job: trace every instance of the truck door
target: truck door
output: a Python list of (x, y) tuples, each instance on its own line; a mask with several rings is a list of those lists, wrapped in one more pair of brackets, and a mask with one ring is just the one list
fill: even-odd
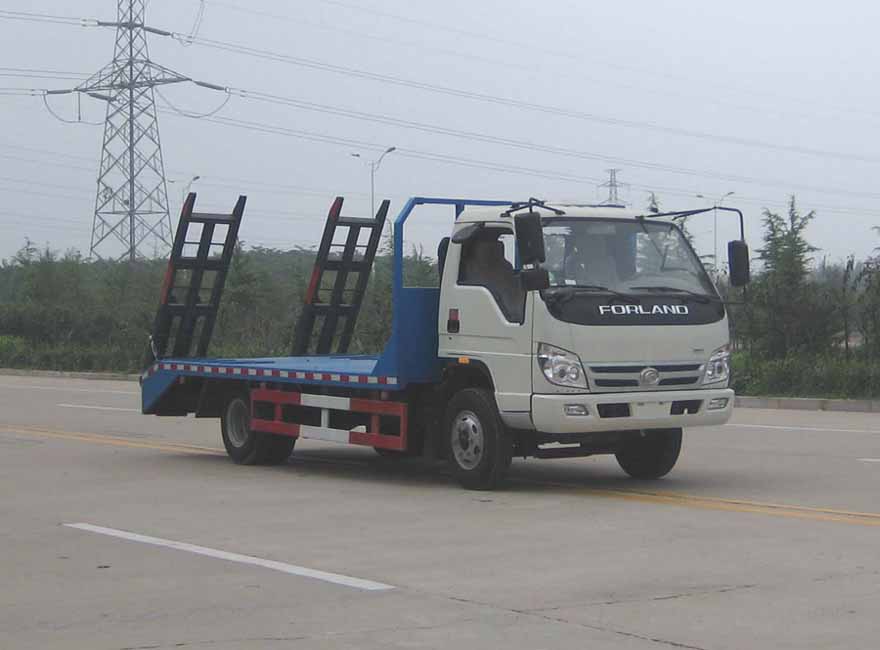
[(467, 239), (457, 242), (455, 236), (449, 247), (443, 273), (439, 318), (439, 351), (441, 357), (465, 357), (485, 365), (493, 377), (499, 410), (507, 412), (528, 412), (530, 408), (531, 382), (531, 299), (522, 287), (514, 268), (515, 242), (513, 231), (508, 224), (480, 224)]

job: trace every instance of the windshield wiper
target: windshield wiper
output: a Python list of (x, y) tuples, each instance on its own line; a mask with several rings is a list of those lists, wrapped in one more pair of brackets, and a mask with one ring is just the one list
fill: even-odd
[(702, 294), (686, 289), (668, 286), (654, 286), (636, 286), (630, 287), (631, 290), (644, 291), (667, 292), (673, 292), (685, 294), (696, 301), (705, 304), (712, 302), (718, 302), (722, 300), (715, 296), (708, 294)]
[(602, 285), (560, 285), (551, 287), (558, 302), (566, 302), (579, 293), (598, 292), (608, 293), (617, 298), (630, 304), (640, 304), (641, 301), (636, 297), (619, 292)]

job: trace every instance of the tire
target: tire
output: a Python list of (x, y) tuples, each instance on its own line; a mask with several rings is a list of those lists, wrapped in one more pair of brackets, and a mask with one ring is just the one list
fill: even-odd
[(658, 479), (669, 473), (675, 465), (679, 457), (682, 441), (682, 428), (670, 429), (649, 430), (644, 432), (644, 436), (626, 443), (622, 449), (615, 454), (620, 467), (631, 477), (638, 479)]
[(296, 442), (295, 438), (252, 431), (250, 427), (250, 403), (248, 397), (241, 395), (235, 395), (227, 403), (221, 416), (221, 429), (223, 442), (228, 455), (235, 463), (243, 465), (275, 465), (283, 463), (289, 458)]
[(467, 388), (456, 393), (449, 402), (445, 412), (442, 429), (451, 468), (458, 482), (467, 489), (480, 490), (491, 490), (501, 486), (512, 461), (512, 441), (499, 417), (493, 396), (489, 391), (477, 388)]

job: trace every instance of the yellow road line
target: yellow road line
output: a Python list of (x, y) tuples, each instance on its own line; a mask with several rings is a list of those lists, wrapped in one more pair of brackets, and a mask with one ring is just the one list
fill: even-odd
[(874, 513), (802, 506), (763, 502), (758, 502), (747, 500), (716, 497), (699, 497), (677, 493), (654, 491), (646, 492), (634, 490), (630, 492), (661, 497), (670, 497), (702, 500), (703, 501), (748, 507), (764, 508), (772, 510), (777, 509), (797, 511), (816, 514), (828, 514), (838, 516), (843, 515), (851, 517), (874, 519), (880, 520), (880, 513)]
[[(515, 482), (558, 488), (592, 496), (644, 503), (650, 503), (707, 510), (758, 514), (815, 521), (823, 521), (875, 527), (880, 526), (880, 513), (859, 512), (714, 497), (706, 497), (670, 492), (578, 487), (570, 484), (528, 480), (519, 480)], [(135, 440), (116, 436), (79, 432), (54, 430), (27, 426), (9, 425), (0, 427), (7, 432), (122, 447), (145, 449), (177, 453), (220, 456), (226, 453), (221, 449), (173, 443), (161, 443)]]
[(709, 510), (759, 514), (816, 521), (826, 521), (880, 527), (880, 513), (855, 513), (839, 510), (814, 508), (708, 497), (703, 497), (674, 493), (651, 493), (622, 490), (588, 489), (589, 493), (598, 496), (648, 503), (664, 504)]
[(98, 434), (69, 431), (63, 431), (16, 425), (1, 427), (9, 432), (16, 433), (43, 436), (57, 439), (72, 440), (114, 446), (155, 450), (162, 451), (203, 455), (225, 455), (224, 451), (219, 449), (174, 443), (159, 443), (135, 440), (128, 438)]
[(652, 503), (708, 510), (762, 514), (780, 517), (854, 524), (868, 526), (880, 526), (880, 513), (857, 512), (825, 508), (821, 508), (715, 497), (707, 497), (670, 492), (580, 487), (571, 484), (533, 480), (521, 480), (518, 482), (562, 488), (581, 494), (646, 503)]

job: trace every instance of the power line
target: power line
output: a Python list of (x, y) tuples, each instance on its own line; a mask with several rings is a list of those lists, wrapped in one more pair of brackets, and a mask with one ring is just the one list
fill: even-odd
[(72, 72), (49, 70), (21, 68), (7, 67), (0, 67), (0, 77), (15, 78), (49, 79), (54, 80), (73, 80), (87, 78), (87, 74)]
[[(508, 165), (503, 163), (490, 162), (413, 149), (398, 147), (397, 155), (417, 159), (514, 174), (554, 180), (571, 181), (579, 184), (586, 183), (601, 183), (599, 179), (556, 171)], [(385, 145), (366, 141), (345, 138), (262, 123), (223, 117), (203, 120), (252, 131), (293, 137), (309, 141), (332, 144), (348, 147), (358, 147), (374, 151), (382, 151)], [(653, 184), (651, 185), (632, 185), (640, 189), (659, 191), (692, 199), (696, 191)], [(837, 193), (850, 195), (850, 192), (842, 190), (828, 190)], [(775, 201), (758, 200), (765, 203), (775, 203)], [(815, 191), (814, 188), (807, 187), (805, 191)], [(839, 211), (836, 207), (825, 211)], [(783, 184), (775, 187), (785, 187)]]
[[(434, 152), (412, 151), (401, 151), (404, 155), (418, 159), (440, 162), (501, 172), (581, 183), (595, 181), (593, 179), (552, 170), (514, 167), (491, 162), (467, 159)], [(273, 133), (321, 142), (346, 146), (353, 146), (381, 150), (383, 145), (350, 139), (344, 139), (313, 132), (301, 131), (260, 123), (231, 120), (229, 125), (265, 133)], [(269, 192), (322, 196), (341, 192), (347, 195), (368, 195), (363, 192), (344, 191), (339, 188), (316, 188), (307, 186), (268, 182), (264, 180), (250, 179), (214, 174), (210, 174), (210, 178), (248, 186), (257, 186), (272, 188)], [(810, 202), (811, 206), (823, 213), (847, 215), (872, 216), (875, 208), (825, 204)], [(74, 160), (91, 161), (89, 157), (58, 151), (30, 147), (2, 140), (2, 147), (56, 158), (61, 157)], [(635, 184), (635, 188), (689, 198), (694, 196), (695, 190), (652, 184)], [(785, 206), (786, 199), (757, 197), (738, 194), (738, 202), (764, 206), (770, 205)], [(89, 167), (61, 163), (56, 161), (39, 161), (0, 153), (0, 158), (43, 164), (91, 172)], [(224, 186), (203, 178), (200, 184), (208, 186)]]
[(35, 185), (40, 187), (44, 187), (67, 190), (82, 191), (79, 187), (49, 183), (28, 179), (19, 179), (12, 177), (0, 176), (0, 181), (24, 184), (27, 185)]
[(210, 111), (203, 113), (196, 113), (182, 109), (173, 104), (158, 88), (155, 92), (166, 106), (174, 112), (186, 117), (197, 118), (195, 119), (210, 117), (218, 113), (224, 109), (229, 102), (232, 96), (228, 91), (222, 102), (215, 108)]
[(73, 25), (90, 26), (97, 24), (96, 20), (75, 17), (49, 14), (28, 12), (4, 10), (0, 10), (0, 18), (23, 21), (50, 23)]
[[(646, 88), (643, 84), (625, 83), (618, 80), (598, 79), (580, 73), (574, 74), (554, 66), (543, 65), (539, 63), (526, 64), (512, 61), (508, 58), (494, 58), (467, 53), (460, 49), (444, 48), (428, 45), (423, 41), (410, 41), (382, 34), (369, 33), (362, 29), (348, 29), (335, 24), (311, 21), (300, 15), (294, 17), (215, 0), (211, 0), (211, 6), (277, 21), (283, 21), (344, 34), (351, 38), (366, 39), (383, 45), (411, 47), (424, 51), (435, 52), (454, 57), (519, 70), (544, 71), (552, 69), (553, 76), (574, 79), (579, 83), (587, 81), (603, 88), (614, 86), (649, 94), (679, 98), (683, 95), (689, 95), (698, 99), (701, 105), (711, 104), (760, 114), (765, 117), (769, 112), (766, 104), (759, 106), (730, 102), (688, 90), (696, 85), (690, 80), (686, 89), (669, 90)], [(786, 98), (789, 103), (784, 110), (784, 116), (787, 120), (794, 116), (829, 119), (839, 119), (839, 115), (810, 113), (792, 108), (793, 98)], [(838, 112), (843, 111), (876, 119), (880, 114), (861, 111), (842, 106), (837, 108)], [(389, 13), (361, 8), (365, 12), (392, 17)], [(797, 97), (797, 105), (803, 104), (803, 98)], [(447, 26), (437, 26), (438, 29), (447, 29)], [(729, 84), (725, 84), (724, 89), (730, 90)], [(678, 75), (679, 80), (686, 80)]]
[(6, 73), (0, 72), (0, 77), (5, 78), (37, 79), (42, 80), (69, 80), (74, 81), (83, 77), (78, 77), (58, 75), (32, 74), (18, 73)]
[(34, 164), (38, 164), (42, 166), (49, 166), (75, 170), (80, 171), (85, 171), (91, 173), (93, 170), (87, 167), (60, 162), (37, 160), (20, 156), (16, 156), (4, 153), (0, 153), (0, 159), (9, 160)]
[[(539, 169), (507, 165), (499, 163), (487, 163), (483, 161), (411, 149), (398, 148), (399, 155), (411, 158), (442, 162), (480, 169), (487, 169), (556, 180), (568, 180), (578, 182), (596, 182), (596, 179), (557, 172), (548, 173)], [(349, 147), (353, 146), (374, 151), (382, 151), (385, 146), (359, 140), (285, 128), (261, 123), (222, 117), (214, 117), (203, 120), (258, 132), (287, 135), (310, 141), (341, 145)]]
[(50, 115), (60, 122), (67, 124), (84, 124), (92, 126), (99, 126), (103, 125), (103, 122), (91, 122), (82, 119), (80, 104), (79, 106), (80, 98), (77, 94), (77, 119), (71, 120), (63, 117), (54, 110), (49, 103), (47, 94), (43, 94), (41, 99), (45, 108)]
[[(308, 186), (269, 182), (264, 180), (235, 177), (211, 173), (207, 175), (202, 175), (199, 185), (204, 186), (229, 187), (230, 182), (246, 186), (258, 186), (266, 188), (266, 193), (325, 196), (329, 194), (343, 193), (348, 196), (358, 196), (367, 197), (370, 193), (359, 191), (348, 191), (338, 188), (319, 188)], [(6, 141), (0, 140), (0, 149), (13, 149), (53, 157), (66, 157), (71, 159), (91, 162), (91, 158), (84, 156), (73, 155), (69, 153), (23, 146)], [(22, 162), (59, 167), (91, 173), (94, 168), (81, 165), (68, 164), (53, 160), (47, 161), (0, 153), (0, 159), (7, 159)], [(188, 173), (180, 169), (168, 168), (173, 173)], [(224, 183), (214, 183), (214, 178), (218, 181), (227, 181)]]
[[(859, 154), (775, 143), (762, 140), (706, 132), (667, 126), (655, 123), (604, 116), (548, 105), (540, 104), (445, 86), (342, 66), (233, 43), (196, 37), (191, 35), (153, 30), (159, 35), (171, 37), (185, 45), (195, 44), (254, 57), (385, 83), (485, 102), (614, 126), (654, 131), (670, 135), (720, 142), (746, 147), (759, 148), (824, 158), (834, 158), (871, 163), (880, 163), (880, 157), (866, 156)], [(323, 0), (328, 3), (363, 10), (355, 5)], [(475, 32), (449, 28), (453, 31), (474, 36)], [(101, 26), (101, 21), (91, 21)], [(506, 39), (500, 39), (501, 42), (511, 42)], [(418, 24), (423, 21), (412, 20)]]
[[(411, 17), (340, 0), (316, 0), (320, 3), (369, 14), (456, 34), (476, 39), (481, 43), (493, 42), (510, 47), (522, 48), (522, 41), (515, 38), (506, 38), (487, 33), (464, 29), (446, 24)], [(734, 88), (732, 84), (709, 79), (699, 79), (671, 73), (666, 70), (652, 70), (622, 63), (612, 59), (606, 59), (600, 64), (605, 67), (650, 75), (653, 79), (659, 77), (683, 82), (692, 87), (696, 84), (701, 87), (714, 86), (725, 91), (736, 90), (737, 93), (776, 98), (791, 102), (803, 103), (806, 99), (801, 96), (790, 96), (751, 89)], [(549, 55), (568, 59), (583, 65), (582, 56), (569, 50), (549, 48), (538, 43), (529, 43), (529, 53), (541, 52)], [(860, 111), (849, 106), (833, 106), (825, 103), (823, 106), (836, 110), (866, 115), (876, 118), (879, 113), (872, 111)]]
[(88, 226), (84, 225), (81, 220), (73, 220), (60, 218), (52, 216), (37, 215), (6, 211), (0, 211), (0, 215), (7, 217), (16, 217), (28, 220), (32, 220), (36, 223), (29, 221), (2, 220), (3, 224), (23, 225), (37, 227), (47, 224), (62, 224), (79, 226), (78, 230), (85, 232), (88, 230)]
[(54, 157), (58, 156), (77, 160), (92, 161), (92, 158), (89, 157), (72, 154), (68, 152), (62, 152), (26, 146), (4, 140), (2, 140), (4, 148), (43, 154)]
[(73, 200), (80, 201), (84, 200), (84, 196), (75, 196), (63, 194), (38, 191), (34, 190), (24, 189), (16, 187), (11, 188), (5, 187), (0, 187), (0, 190), (15, 192), (17, 194), (22, 194), (47, 198), (56, 199)]
[(199, 33), (204, 16), (206, 7), (205, 0), (199, 0), (199, 5), (195, 19), (188, 35), (189, 39), (195, 38)]
[(498, 136), (493, 136), (478, 132), (455, 129), (399, 118), (299, 100), (260, 92), (229, 89), (233, 93), (245, 98), (272, 103), (285, 105), (326, 114), (332, 114), (355, 119), (385, 124), (429, 133), (453, 137), (472, 142), (476, 141), (562, 156), (647, 169), (688, 176), (694, 176), (773, 187), (783, 186), (795, 189), (830, 194), (856, 195), (871, 198), (880, 198), (880, 193), (852, 191), (801, 185), (775, 180), (673, 166), (626, 158), (595, 154), (588, 152)]
[[(413, 158), (507, 173), (583, 183), (592, 182), (596, 179), (543, 169), (525, 168), (423, 151), (402, 151), (404, 155)], [(272, 133), (344, 146), (352, 146), (380, 150), (383, 145), (350, 139), (343, 139), (314, 132), (298, 131), (266, 124), (228, 119), (229, 125), (266, 133)], [(212, 178), (230, 182), (274, 188), (280, 193), (303, 194), (313, 193), (317, 195), (339, 192), (339, 188), (316, 188), (268, 182), (264, 180), (248, 179), (211, 174)], [(76, 160), (90, 161), (88, 157), (63, 152), (24, 146), (4, 140), (2, 148), (19, 150), (57, 158), (61, 157)], [(824, 213), (870, 215), (873, 209), (811, 203), (812, 206)], [(694, 190), (653, 185), (635, 185), (636, 188), (690, 198), (695, 194)], [(785, 200), (745, 196), (740, 194), (737, 199), (741, 202), (764, 206), (771, 205), (784, 205)], [(54, 161), (46, 164), (88, 171), (84, 166), (67, 165)], [(7, 154), (0, 154), (0, 158), (37, 162)], [(203, 180), (202, 185), (213, 185), (210, 181)], [(296, 190), (308, 190), (303, 193)]]
[(0, 96), (40, 96), (44, 92), (43, 90), (24, 88), (8, 88), (0, 87)]
[[(774, 143), (762, 140), (731, 136), (667, 126), (654, 123), (605, 116), (554, 106), (530, 102), (457, 88), (433, 84), (324, 62), (212, 39), (196, 38), (188, 40), (193, 44), (267, 60), (383, 83), (499, 105), (613, 126), (646, 130), (683, 137), (720, 142), (746, 147), (767, 149), (810, 156), (829, 157), (862, 162), (880, 163), (880, 158), (857, 154)], [(188, 38), (179, 34), (171, 34), (178, 41)]]
[(52, 74), (79, 77), (88, 77), (88, 74), (82, 72), (64, 71), (49, 69), (23, 68), (14, 67), (0, 67), (0, 72), (34, 73), (45, 74)]

